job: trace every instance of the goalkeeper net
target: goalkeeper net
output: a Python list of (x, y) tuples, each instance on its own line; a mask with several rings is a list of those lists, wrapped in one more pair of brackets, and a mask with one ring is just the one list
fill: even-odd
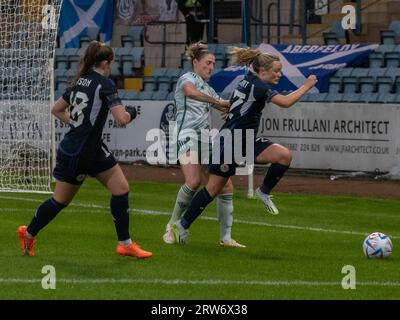
[(58, 19), (62, 0), (0, 0), (0, 191), (27, 192), (50, 192), (52, 153), (53, 142), (52, 133), (53, 128), (50, 108), (53, 101), (53, 60), (56, 41)]

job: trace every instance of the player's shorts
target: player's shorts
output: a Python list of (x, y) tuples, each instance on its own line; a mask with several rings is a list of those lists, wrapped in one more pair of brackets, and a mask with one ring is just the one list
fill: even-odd
[(180, 136), (177, 142), (177, 156), (178, 160), (182, 160), (181, 157), (189, 152), (197, 152), (197, 159), (194, 159), (195, 164), (208, 164), (211, 155), (212, 149), (212, 142), (204, 142), (200, 140), (197, 136), (189, 135)]
[[(224, 161), (224, 151), (225, 147), (222, 139), (219, 144), (220, 148), (218, 151), (217, 146), (217, 140), (214, 144), (213, 149), (213, 159), (216, 152), (219, 153), (219, 157), (220, 161), (217, 163), (209, 163), (209, 173), (224, 177), (229, 177), (235, 175), (236, 170), (241, 164), (236, 163), (234, 160), (234, 155), (231, 156), (232, 161)], [(274, 143), (270, 140), (264, 137), (259, 137), (254, 140), (254, 162), (257, 157), (260, 154), (266, 149)], [(245, 154), (245, 145), (243, 142), (242, 147), (242, 154)], [(235, 144), (234, 145), (233, 149), (234, 151)]]
[(59, 181), (66, 182), (75, 185), (81, 185), (85, 179), (87, 175), (94, 176), (115, 166), (117, 162), (114, 157), (109, 151), (106, 145), (103, 143), (100, 148), (99, 148), (89, 155), (82, 155), (72, 156), (65, 154), (60, 148), (57, 152), (56, 165), (53, 171), (53, 176)]

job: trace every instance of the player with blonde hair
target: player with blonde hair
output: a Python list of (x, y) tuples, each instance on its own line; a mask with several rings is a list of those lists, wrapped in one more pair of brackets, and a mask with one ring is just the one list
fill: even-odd
[[(179, 190), (171, 217), (166, 227), (166, 231), (163, 237), (164, 242), (170, 244), (175, 242), (174, 236), (171, 230), (171, 225), (175, 223), (185, 211), (187, 207), (201, 183), (202, 175), (202, 164), (209, 163), (210, 149), (209, 136), (201, 138), (201, 129), (210, 130), (209, 116), (211, 107), (226, 113), (229, 107), (229, 101), (220, 98), (207, 82), (210, 78), (215, 65), (215, 55), (209, 51), (206, 44), (199, 42), (191, 45), (187, 49), (186, 54), (192, 63), (193, 71), (185, 73), (178, 81), (175, 93), (175, 102), (177, 110), (176, 124), (177, 142), (177, 154), (185, 181)], [(232, 247), (246, 247), (231, 238), (231, 229), (233, 222), (233, 184), (229, 178), (218, 192), (217, 212), (220, 223), (220, 245)]]
[[(270, 87), (279, 83), (281, 76), (282, 64), (277, 56), (267, 53), (262, 53), (259, 49), (241, 48), (234, 48), (230, 51), (237, 64), (246, 64), (248, 68), (244, 78), (237, 86), (230, 98), (230, 110), (225, 123), (221, 129), (230, 131), (239, 130), (245, 131), (253, 130), (255, 138), (259, 128), (262, 111), (266, 104), (271, 102), (280, 107), (287, 108), (292, 106), (317, 83), (317, 78), (313, 75), (309, 76), (305, 81), (304, 85), (286, 96), (275, 91)], [(210, 163), (209, 168), (210, 176), (207, 184), (192, 200), (182, 218), (176, 223), (172, 227), (176, 241), (184, 245), (188, 239), (189, 227), (226, 184), (230, 177), (235, 174), (235, 170), (238, 165), (235, 161), (225, 161), (224, 149), (231, 149), (235, 154), (235, 147), (240, 144), (243, 152), (246, 148), (246, 143), (252, 143), (255, 163), (271, 164), (262, 184), (256, 191), (256, 195), (262, 200), (268, 212), (274, 215), (280, 213), (272, 201), (270, 193), (275, 186), (281, 179), (290, 165), (292, 158), (290, 151), (286, 148), (265, 138), (256, 138), (249, 142), (242, 133), (241, 141), (234, 141), (230, 147), (222, 137), (217, 137), (213, 146), (213, 152), (219, 153), (221, 161), (217, 163)]]

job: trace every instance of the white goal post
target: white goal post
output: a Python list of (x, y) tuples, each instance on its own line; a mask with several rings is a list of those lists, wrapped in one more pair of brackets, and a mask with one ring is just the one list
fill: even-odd
[(56, 41), (58, 22), (62, 0), (2, 0), (0, 4), (0, 191), (21, 192), (34, 192), (47, 193), (52, 191), (50, 186), (54, 144), (52, 140), (53, 132), (52, 118), (50, 111), (54, 96), (53, 73), (53, 63)]

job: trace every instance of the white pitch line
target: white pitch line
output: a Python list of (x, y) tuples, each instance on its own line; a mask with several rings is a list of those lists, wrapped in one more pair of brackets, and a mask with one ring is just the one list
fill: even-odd
[[(284, 280), (238, 280), (220, 279), (198, 280), (172, 279), (129, 279), (125, 278), (119, 279), (110, 278), (82, 279), (71, 279), (61, 278), (56, 280), (57, 283), (73, 284), (139, 284), (172, 285), (203, 285), (210, 286), (217, 285), (262, 286), (306, 286), (313, 287), (336, 286), (341, 287), (341, 282), (325, 281)], [(356, 282), (356, 286), (385, 287), (400, 287), (400, 282), (392, 281), (386, 281), (382, 282), (376, 281), (361, 281)], [(0, 278), (0, 283), (8, 284), (17, 283), (41, 283), (42, 279), (5, 278)]]
[[(362, 236), (367, 236), (369, 232), (362, 232), (342, 230), (330, 229), (318, 227), (298, 226), (294, 225), (278, 224), (274, 224), (265, 222), (261, 222), (235, 219), (234, 222), (237, 223), (262, 226), (275, 228), (290, 229), (309, 231), (317, 232), (332, 233), (353, 235)], [(134, 208), (130, 208), (130, 210), (144, 215), (170, 215), (170, 212), (142, 209)], [(95, 208), (105, 210), (109, 210), (109, 206), (103, 206), (99, 205), (75, 202), (69, 205), (71, 206), (89, 208)], [(30, 198), (16, 198), (12, 197), (0, 196), (0, 199), (13, 200), (25, 201), (38, 202), (42, 202), (43, 200), (34, 199)], [(212, 217), (200, 216), (199, 218), (203, 220), (209, 220), (216, 221), (219, 219)], [(388, 235), (393, 239), (400, 239), (400, 236)], [(4, 210), (0, 210), (0, 212)]]

